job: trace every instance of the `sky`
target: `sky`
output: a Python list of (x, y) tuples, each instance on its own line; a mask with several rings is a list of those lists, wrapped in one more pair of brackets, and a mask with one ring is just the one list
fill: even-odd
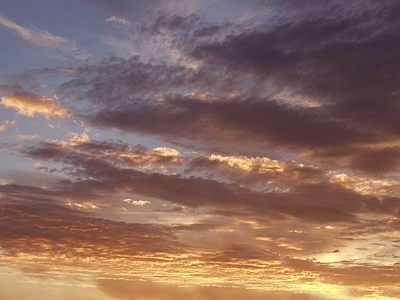
[(391, 300), (400, 298), (400, 177), (400, 3), (395, 0), (281, 0), (189, 0), (185, 1), (135, 0), (52, 0), (22, 1), (1, 0), (0, 8), (0, 300), (40, 299), (75, 300), (269, 299), (284, 300)]

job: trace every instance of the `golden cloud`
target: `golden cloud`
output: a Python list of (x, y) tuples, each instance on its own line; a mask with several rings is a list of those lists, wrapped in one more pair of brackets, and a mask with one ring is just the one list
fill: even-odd
[(40, 96), (35, 94), (27, 93), (17, 93), (7, 96), (1, 98), (1, 103), (8, 108), (12, 108), (16, 109), (18, 114), (23, 115), (30, 117), (37, 115), (43, 115), (47, 118), (54, 117), (60, 117), (64, 118), (70, 116), (70, 114), (67, 109), (63, 106), (55, 102), (54, 99), (44, 96)]

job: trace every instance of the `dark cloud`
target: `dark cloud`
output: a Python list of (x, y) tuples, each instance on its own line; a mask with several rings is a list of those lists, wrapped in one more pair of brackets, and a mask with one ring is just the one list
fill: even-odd
[(131, 147), (127, 144), (120, 141), (82, 141), (74, 142), (73, 139), (69, 146), (62, 143), (55, 143), (43, 142), (40, 147), (31, 146), (25, 149), (23, 152), (33, 158), (47, 160), (62, 160), (63, 162), (72, 164), (79, 163), (78, 160), (97, 161), (104, 159), (111, 163), (118, 164), (123, 166), (140, 167), (150, 167), (154, 168), (178, 165), (182, 164), (186, 159), (176, 150), (165, 147), (158, 147), (151, 149), (141, 145)]
[[(344, 237), (361, 237), (366, 236), (371, 234), (395, 232), (400, 228), (400, 221), (398, 217), (389, 217), (391, 218), (386, 218), (382, 220), (370, 220), (354, 226), (351, 226), (345, 230), (341, 231), (337, 236)], [(392, 204), (397, 203), (396, 207), (392, 206), (391, 208), (386, 206), (384, 210), (389, 214), (389, 211), (394, 212), (398, 215), (399, 208), (400, 202), (399, 204), (399, 199), (389, 199), (389, 201), (392, 200)], [(398, 242), (394, 238), (391, 240), (393, 243)], [(388, 202), (386, 199), (385, 202)]]
[(250, 260), (273, 261), (277, 261), (281, 259), (280, 255), (278, 253), (267, 250), (263, 248), (259, 248), (249, 244), (242, 243), (236, 242), (238, 243), (232, 243), (223, 249), (220, 250), (206, 256), (206, 259), (211, 261), (218, 262), (236, 262), (238, 267), (242, 262), (244, 267), (249, 259)]
[[(266, 28), (254, 28), (229, 34), (219, 32), (219, 25), (207, 25), (195, 15), (186, 17), (160, 14), (154, 22), (142, 28), (143, 34), (153, 35), (178, 31), (173, 47), (183, 57), (188, 55), (201, 63), (199, 67), (193, 68), (177, 65), (146, 63), (139, 57), (129, 59), (111, 58), (98, 65), (83, 67), (76, 70), (76, 78), (60, 86), (60, 93), (74, 95), (83, 102), (90, 102), (90, 111), (81, 111), (83, 118), (95, 126), (119, 128), (124, 131), (155, 135), (176, 143), (185, 141), (200, 142), (209, 147), (231, 148), (242, 151), (246, 144), (248, 149), (272, 147), (290, 152), (302, 153), (307, 150), (309, 157), (319, 158), (328, 157), (351, 168), (363, 171), (375, 171), (359, 161), (365, 161), (363, 149), (382, 142), (390, 143), (396, 140), (400, 127), (398, 119), (398, 47), (399, 42), (395, 28), (396, 20), (381, 25), (394, 6), (388, 2), (380, 8), (376, 6), (366, 8), (364, 13), (348, 16), (335, 15), (331, 18), (303, 16), (292, 21)], [(209, 41), (195, 38), (194, 32), (219, 33), (219, 38)], [(297, 103), (297, 98), (317, 100), (319, 106), (315, 107)], [(392, 171), (392, 159), (375, 170), (383, 172)], [(283, 104), (279, 97), (281, 92), (287, 92), (290, 97)], [(227, 97), (227, 90), (242, 91), (234, 97)], [(210, 95), (204, 100), (205, 90)]]
[(200, 140), (214, 144), (228, 144), (238, 145), (247, 142), (253, 147), (270, 145), (275, 147), (314, 148), (342, 147), (354, 143), (365, 142), (372, 138), (369, 134), (350, 129), (345, 124), (329, 121), (323, 113), (317, 110), (311, 111), (298, 111), (274, 102), (249, 99), (245, 101), (233, 101), (207, 102), (196, 99), (177, 97), (166, 99), (159, 105), (139, 104), (133, 109), (128, 109), (121, 107), (111, 110), (102, 110), (88, 119), (93, 123), (100, 126), (116, 127), (128, 131), (136, 131), (146, 134), (163, 135), (170, 139), (177, 139), (182, 138), (190, 140)]
[[(328, 89), (330, 93), (341, 93), (343, 89), (347, 91), (353, 91), (359, 88), (368, 88), (370, 83), (387, 85), (395, 82), (395, 78), (382, 78), (380, 73), (396, 75), (397, 66), (391, 63), (398, 59), (396, 48), (398, 41), (394, 25), (398, 22), (387, 22), (382, 26), (383, 21), (389, 12), (386, 5), (376, 6), (370, 12), (368, 7), (355, 16), (340, 15), (328, 10), (331, 16), (322, 16), (317, 13), (299, 16), (290, 22), (276, 24), (269, 29), (255, 28), (227, 36), (225, 40), (219, 42), (198, 44), (193, 51), (193, 55), (208, 62), (232, 69), (238, 69), (248, 72), (254, 72), (265, 77), (273, 76), (280, 80), (277, 84), (292, 86), (298, 84), (310, 88), (309, 92)], [(340, 5), (337, 1), (330, 2), (344, 8), (350, 8), (346, 5)], [(308, 7), (302, 3), (301, 6)]]
[(392, 171), (397, 171), (399, 167), (400, 157), (400, 148), (396, 147), (386, 147), (388, 148), (376, 149), (372, 149), (360, 150), (358, 154), (351, 163), (351, 167), (355, 169), (362, 170), (367, 172), (376, 173)]
[(88, 213), (81, 212), (58, 204), (53, 200), (43, 201), (39, 203), (32, 198), (22, 201), (15, 200), (7, 204), (9, 197), (3, 197), (6, 204), (1, 204), (1, 228), (0, 232), (1, 246), (6, 255), (17, 255), (23, 253), (42, 255), (44, 247), (46, 250), (46, 255), (50, 256), (59, 255), (67, 255), (71, 257), (107, 257), (130, 256), (143, 252), (152, 253), (162, 252), (169, 253), (182, 253), (183, 249), (176, 240), (171, 230), (155, 225), (118, 222), (100, 218)]
[(331, 116), (321, 109), (298, 110), (275, 102), (248, 99), (244, 101), (238, 101), (206, 102), (201, 100), (190, 98), (175, 97), (164, 100), (162, 104), (139, 103), (134, 109), (127, 109), (123, 107), (98, 111), (96, 115), (89, 117), (90, 122), (99, 126), (115, 127), (125, 131), (138, 132), (144, 134), (161, 135), (170, 142), (182, 140), (191, 141), (201, 141), (210, 147), (218, 147), (222, 149), (238, 149), (250, 151), (267, 147), (271, 149), (285, 149), (289, 152), (297, 152), (308, 151), (308, 156), (329, 161), (335, 164), (335, 159), (348, 167), (367, 172), (388, 172), (396, 170), (398, 166), (396, 148), (389, 148), (378, 150), (367, 150), (369, 145), (383, 141), (389, 142), (395, 136), (391, 134), (381, 135), (378, 127), (370, 131), (365, 131), (368, 125), (358, 124), (353, 126), (352, 122), (330, 120)]
[(161, 63), (159, 64), (146, 63), (138, 55), (128, 59), (113, 57), (104, 60), (99, 64), (82, 67), (74, 71), (75, 77), (71, 80), (64, 83), (59, 86), (59, 93), (69, 96), (73, 95), (82, 101), (89, 101), (98, 108), (105, 107), (113, 107), (122, 105), (126, 105), (130, 106), (140, 99), (146, 98), (174, 89), (179, 89), (190, 90), (190, 86), (195, 84), (204, 85), (211, 82), (211, 78), (206, 78), (197, 73), (192, 70), (179, 65), (173, 66)]
[(72, 182), (61, 183), (65, 185), (60, 187), (60, 192), (78, 199), (105, 193), (109, 194), (117, 192), (133, 193), (149, 197), (153, 197), (193, 208), (209, 207), (224, 211), (228, 207), (232, 207), (236, 210), (267, 218), (286, 218), (285, 216), (291, 216), (314, 222), (353, 222), (357, 220), (356, 213), (363, 212), (369, 209), (373, 211), (377, 209), (378, 198), (360, 195), (340, 185), (322, 181), (317, 183), (302, 183), (292, 187), (291, 192), (260, 192), (238, 184), (209, 179), (198, 176), (185, 177), (174, 174), (164, 174), (156, 172), (147, 172), (130, 167), (126, 167), (113, 158), (107, 160), (107, 155), (89, 155), (89, 153), (82, 153), (71, 148), (52, 144), (43, 144), (30, 148), (24, 153), (34, 158), (64, 163), (65, 171), (72, 176)]

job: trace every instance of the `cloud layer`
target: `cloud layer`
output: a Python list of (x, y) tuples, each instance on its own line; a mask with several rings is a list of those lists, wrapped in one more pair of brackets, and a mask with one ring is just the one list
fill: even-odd
[(399, 65), (399, 5), (395, 0), (317, 1), (259, 1), (249, 4), (238, 1), (188, 1), (184, 6), (175, 1), (82, 1), (84, 13), (96, 15), (86, 22), (96, 29), (87, 40), (99, 46), (102, 55), (91, 61), (74, 42), (31, 27), (27, 29), (0, 15), (0, 24), (26, 41), (45, 49), (69, 55), (71, 62), (10, 77), (2, 85), (1, 153), (6, 167), (0, 173), (0, 265), (21, 270), (26, 278), (50, 278), (60, 285), (77, 278), (108, 299), (263, 299), (267, 298), (309, 300), (380, 298), (390, 300), (400, 297), (398, 286), (400, 246), (398, 235), (400, 212)]

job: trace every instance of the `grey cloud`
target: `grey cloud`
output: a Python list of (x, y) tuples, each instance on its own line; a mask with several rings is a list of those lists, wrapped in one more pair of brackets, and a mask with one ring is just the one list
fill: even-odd
[(141, 98), (146, 98), (151, 95), (175, 88), (181, 88), (185, 89), (189, 86), (197, 82), (202, 80), (207, 83), (209, 81), (192, 70), (179, 66), (169, 66), (165, 64), (152, 64), (143, 62), (138, 55), (129, 59), (124, 59), (115, 57), (111, 57), (98, 64), (79, 68), (75, 71), (75, 78), (66, 82), (59, 86), (59, 93), (67, 95), (74, 95), (82, 101), (89, 101), (97, 107), (123, 105), (129, 105)]
[(101, 110), (95, 115), (88, 118), (92, 123), (101, 126), (116, 127), (128, 131), (138, 131), (146, 134), (163, 135), (171, 139), (184, 138), (190, 140), (201, 140), (218, 144), (218, 140), (228, 145), (250, 142), (252, 146), (264, 147), (269, 144), (270, 146), (291, 147), (315, 147), (319, 148), (340, 147), (357, 143), (364, 143), (376, 137), (350, 129), (346, 125), (327, 119), (323, 112), (318, 110), (310, 111), (299, 111), (273, 102), (250, 99), (243, 101), (234, 101), (208, 102), (189, 98), (175, 97), (167, 99), (162, 105), (139, 104), (133, 109), (128, 109), (121, 107), (114, 109)]
[(267, 147), (271, 149), (285, 149), (289, 152), (297, 152), (308, 151), (309, 158), (315, 158), (328, 161), (332, 164), (337, 158), (338, 164), (344, 162), (349, 167), (357, 170), (373, 172), (389, 172), (397, 169), (397, 161), (395, 148), (379, 150), (366, 150), (368, 146), (384, 141), (388, 142), (396, 136), (392, 134), (381, 134), (379, 127), (367, 131), (368, 125), (354, 124), (354, 120), (338, 121), (322, 109), (309, 109), (299, 110), (266, 100), (248, 99), (244, 101), (234, 100), (225, 100), (221, 102), (207, 102), (187, 97), (166, 98), (162, 104), (141, 103), (131, 109), (121, 107), (113, 109), (101, 110), (95, 115), (89, 117), (90, 122), (99, 126), (115, 127), (125, 131), (132, 131), (144, 134), (160, 135), (171, 142), (185, 140), (192, 144), (199, 140), (210, 147), (218, 147), (225, 150), (248, 150), (261, 149)]
[[(59, 86), (60, 94), (73, 95), (90, 109), (81, 109), (75, 113), (95, 126), (117, 128), (123, 131), (154, 135), (174, 143), (192, 145), (200, 142), (204, 147), (235, 151), (269, 148), (298, 153), (307, 152), (308, 158), (368, 172), (390, 172), (397, 163), (394, 156), (375, 167), (365, 161), (370, 156), (376, 161), (379, 154), (367, 154), (365, 148), (382, 143), (390, 143), (396, 141), (400, 126), (398, 119), (398, 63), (400, 59), (397, 49), (400, 42), (396, 30), (397, 20), (388, 17), (398, 9), (393, 1), (380, 1), (381, 5), (370, 3), (357, 12), (343, 2), (330, 1), (320, 5), (323, 9), (314, 15), (300, 12), (307, 11), (316, 4), (308, 2), (298, 6), (292, 21), (277, 19), (275, 24), (264, 26), (257, 23), (245, 26), (208, 24), (197, 15), (186, 16), (159, 14), (154, 21), (141, 26), (141, 35), (172, 34), (170, 46), (184, 56), (202, 63), (196, 68), (181, 65), (146, 63), (139, 57), (128, 59), (110, 58), (97, 65), (83, 67), (75, 70), (75, 78)], [(318, 101), (319, 107), (296, 106), (296, 97)], [(286, 91), (292, 99), (282, 103), (277, 95)], [(224, 92), (241, 91), (237, 95), (228, 97)], [(200, 93), (211, 93), (212, 98), (202, 99)], [(268, 1), (264, 4), (279, 8), (279, 3)], [(329, 17), (323, 11), (328, 8), (333, 11)], [(202, 38), (211, 35), (212, 39)]]
[(350, 163), (352, 168), (362, 170), (367, 172), (376, 173), (392, 171), (396, 171), (399, 169), (400, 157), (400, 147), (387, 147), (380, 149), (373, 149), (359, 150), (359, 152)]
[(76, 152), (62, 148), (54, 149), (54, 145), (43, 144), (36, 148), (31, 148), (25, 153), (36, 158), (58, 162), (62, 162), (74, 180), (66, 184), (60, 191), (75, 198), (98, 193), (102, 194), (123, 191), (161, 199), (174, 203), (195, 208), (209, 206), (223, 211), (227, 207), (233, 207), (242, 212), (247, 212), (256, 216), (263, 216), (268, 219), (283, 218), (288, 215), (314, 222), (354, 222), (358, 219), (355, 214), (364, 211), (366, 206), (374, 210), (374, 205), (378, 200), (373, 197), (361, 196), (341, 186), (322, 182), (317, 184), (298, 184), (290, 193), (260, 192), (243, 187), (236, 183), (226, 183), (194, 176), (187, 177), (157, 173), (150, 173), (117, 165), (101, 156), (92, 157), (87, 154)]
[(57, 160), (61, 158), (63, 162), (72, 164), (79, 163), (79, 160), (92, 162), (106, 160), (115, 164), (134, 167), (150, 167), (154, 168), (159, 167), (173, 166), (182, 164), (185, 160), (185, 157), (167, 152), (163, 153), (163, 148), (150, 149), (142, 145), (138, 145), (131, 147), (127, 144), (120, 141), (98, 141), (94, 140), (74, 144), (67, 147), (64, 144), (44, 142), (38, 147), (32, 146), (28, 146), (23, 152), (31, 157), (38, 159), (51, 160)]
[[(269, 148), (302, 154), (306, 151), (309, 158), (357, 170), (382, 173), (395, 170), (396, 160), (393, 155), (376, 168), (364, 162), (369, 158), (377, 161), (378, 154), (367, 154), (364, 149), (382, 143), (396, 142), (400, 126), (397, 116), (399, 112), (398, 89), (400, 56), (397, 50), (400, 43), (397, 32), (398, 20), (392, 17), (399, 11), (395, 1), (368, 1), (368, 5), (353, 6), (341, 1), (307, 2), (302, 3), (269, 1), (257, 2), (281, 12), (282, 18), (272, 18), (268, 23), (256, 22), (245, 24), (210, 24), (197, 15), (182, 16), (158, 12), (154, 21), (144, 22), (139, 29), (143, 36), (150, 39), (159, 34), (169, 34), (170, 43), (164, 46), (182, 56), (182, 60), (191, 59), (198, 64), (197, 68), (183, 64), (146, 62), (138, 56), (127, 59), (111, 57), (98, 64), (88, 65), (71, 70), (72, 79), (59, 86), (58, 94), (77, 99), (69, 108), (77, 116), (96, 126), (118, 128), (124, 131), (153, 135), (177, 144), (193, 145), (200, 142), (205, 148), (237, 151)], [(103, 7), (110, 6), (117, 11), (128, 11), (140, 2), (119, 1), (111, 4), (100, 1), (96, 5)], [(316, 100), (320, 107), (296, 106), (296, 97)], [(292, 98), (281, 104), (278, 95), (285, 91)], [(206, 100), (197, 95), (208, 93), (214, 95)], [(227, 91), (237, 95), (227, 97)], [(315, 8), (315, 14), (310, 13)]]

